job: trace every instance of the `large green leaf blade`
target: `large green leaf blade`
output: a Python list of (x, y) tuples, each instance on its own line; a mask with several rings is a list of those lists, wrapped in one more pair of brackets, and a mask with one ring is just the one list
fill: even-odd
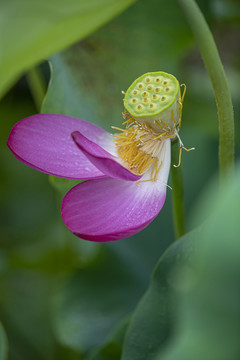
[(0, 360), (7, 360), (8, 350), (8, 343), (6, 334), (4, 329), (1, 323), (0, 324)]
[[(179, 59), (191, 43), (192, 36), (174, 0), (170, 0), (167, 4), (163, 4), (157, 0), (150, 0), (146, 2), (140, 2), (129, 8), (122, 14), (90, 36), (84, 41), (79, 43), (63, 52), (50, 58), (52, 73), (51, 80), (42, 110), (44, 112), (50, 111), (82, 118), (88, 121), (104, 124), (108, 132), (111, 125), (119, 126), (123, 120), (121, 114), (124, 109), (121, 91), (127, 89), (133, 80), (145, 72), (161, 70), (172, 71), (177, 76)], [(173, 25), (169, 28), (168, 22), (170, 18)], [(158, 18), (161, 12), (161, 19)]]
[(210, 191), (206, 197), (198, 217), (207, 216), (207, 220), (204, 225), (198, 251), (194, 257), (194, 268), (190, 271), (186, 271), (179, 276), (179, 283), (184, 285), (174, 288), (179, 302), (178, 320), (176, 326), (176, 335), (164, 354), (160, 353), (156, 360), (188, 360), (192, 359), (199, 360), (237, 360), (240, 356), (240, 345), (239, 341), (240, 329), (240, 226), (239, 218), (240, 210), (240, 169), (238, 168), (237, 176), (227, 183), (222, 194), (213, 197)]
[(26, 0), (13, 0), (5, 1), (1, 0), (0, 5), (0, 33), (5, 35), (0, 38), (0, 96), (7, 90), (19, 75), (33, 65), (47, 57), (63, 49), (73, 43), (83, 38), (108, 21), (118, 14), (131, 4), (135, 0), (90, 0), (86, 1), (80, 0), (70, 0), (66, 2), (65, 0), (34, 0), (30, 1)]
[[(129, 314), (133, 310), (136, 303), (144, 291), (145, 283), (142, 276), (144, 272), (137, 271), (131, 267), (132, 259), (126, 258), (124, 253), (121, 255), (119, 250), (115, 250), (114, 247), (106, 246), (102, 247), (98, 258), (85, 269), (81, 269), (70, 276), (64, 285), (60, 287), (55, 299), (53, 311), (54, 326), (57, 337), (62, 344), (75, 350), (81, 353), (91, 352), (109, 342), (112, 332), (119, 322)], [(99, 353), (95, 356), (101, 356), (101, 352)]]
[(140, 301), (135, 310), (127, 333), (124, 345), (122, 360), (149, 360), (153, 358), (161, 347), (168, 341), (172, 331), (172, 322), (173, 322), (171, 302), (171, 279), (179, 267), (184, 266), (191, 263), (191, 258), (193, 250), (199, 237), (200, 230), (196, 230), (184, 236), (171, 246), (163, 255), (160, 259), (153, 273), (149, 288)]
[(124, 339), (125, 334), (129, 323), (129, 316), (128, 316), (122, 320), (112, 332), (106, 342), (100, 347), (93, 352), (87, 360), (119, 360), (121, 359), (122, 347)]

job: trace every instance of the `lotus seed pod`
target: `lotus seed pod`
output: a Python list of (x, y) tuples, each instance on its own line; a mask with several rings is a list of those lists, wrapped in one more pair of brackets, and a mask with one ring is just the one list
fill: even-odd
[(148, 125), (157, 132), (161, 131), (174, 131), (180, 120), (180, 109), (181, 99), (180, 86), (178, 80), (173, 75), (163, 72), (149, 72), (136, 79), (128, 89), (126, 92), (124, 100), (124, 106), (131, 116), (140, 123), (144, 123)]

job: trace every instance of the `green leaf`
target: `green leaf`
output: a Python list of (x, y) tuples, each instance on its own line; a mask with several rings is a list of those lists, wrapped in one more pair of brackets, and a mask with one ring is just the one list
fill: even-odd
[(75, 272), (66, 282), (66, 284), (60, 288), (54, 304), (55, 331), (60, 342), (64, 345), (83, 353), (90, 351), (109, 341), (108, 339), (112, 331), (117, 325), (121, 319), (125, 317), (131, 312), (142, 293), (145, 285), (144, 276), (145, 267), (141, 270), (132, 267), (133, 259), (111, 246), (104, 245), (99, 255), (98, 259), (86, 268)]
[(156, 359), (160, 360), (227, 360), (236, 360), (240, 358), (240, 347), (239, 343), (240, 325), (240, 243), (239, 239), (240, 231), (239, 215), (240, 211), (240, 167), (238, 167), (237, 175), (226, 184), (221, 194), (216, 194), (216, 185), (210, 189), (204, 198), (202, 205), (197, 216), (207, 218), (202, 229), (198, 251), (194, 256), (194, 269), (186, 270), (179, 275), (179, 285), (175, 287), (175, 294), (178, 298), (179, 303), (175, 337), (169, 345), (165, 353), (161, 352)]
[(3, 327), (1, 323), (0, 324), (0, 360), (7, 360), (8, 350), (8, 346), (7, 337)]
[[(9, 349), (11, 358), (28, 359), (36, 359), (36, 360), (53, 358), (56, 345), (52, 332), (49, 316), (48, 306), (49, 302), (49, 297), (54, 285), (53, 276), (35, 271), (35, 272), (25, 269), (15, 269), (13, 267), (1, 277), (1, 316), (6, 327), (10, 345)], [(17, 352), (18, 356), (14, 356)]]
[[(127, 89), (134, 79), (146, 72), (160, 70), (171, 71), (177, 76), (179, 59), (191, 42), (192, 36), (174, 0), (170, 0), (167, 4), (161, 5), (158, 0), (150, 0), (146, 2), (138, 2), (128, 9), (124, 13), (80, 43), (61, 53), (54, 56), (50, 59), (52, 76), (47, 95), (42, 109), (43, 113), (48, 111), (75, 116), (95, 123), (103, 124), (108, 131), (111, 125), (119, 126), (122, 121), (123, 104), (121, 91)], [(162, 16), (159, 18), (159, 11)], [(168, 25), (171, 20), (171, 26)]]
[(133, 314), (125, 340), (122, 360), (148, 360), (152, 359), (169, 338), (171, 334), (172, 328), (171, 287), (171, 282), (180, 266), (190, 264), (192, 253), (198, 239), (200, 230), (196, 230), (182, 237), (167, 250), (160, 259), (153, 273), (149, 288), (140, 301)]
[(0, 96), (6, 91), (21, 73), (25, 71), (30, 67), (47, 57), (65, 48), (71, 44), (85, 37), (118, 14), (135, 1), (133, 0), (89, 0), (87, 1), (79, 0), (39, 0), (11, 0), (0, 2), (0, 33), (5, 35), (1, 36), (0, 45), (1, 50), (0, 65), (0, 75), (1, 81), (0, 92)]
[[(48, 113), (48, 112), (73, 116), (94, 122), (99, 123), (100, 121), (97, 115), (96, 109), (103, 107), (98, 101), (98, 93), (93, 95), (89, 89), (88, 79), (92, 83), (93, 72), (95, 72), (94, 68), (90, 70), (86, 79), (83, 78), (83, 73), (87, 70), (81, 70), (81, 65), (84, 48), (81, 52), (81, 46), (77, 45), (60, 54), (54, 56), (50, 59), (51, 79), (46, 96), (43, 102), (41, 112)], [(95, 80), (94, 87), (101, 86), (101, 82)]]
[(110, 335), (105, 344), (104, 344), (92, 354), (89, 358), (89, 360), (119, 360), (121, 359), (123, 340), (124, 342), (124, 338), (129, 322), (129, 316), (128, 316), (122, 320), (113, 331)]

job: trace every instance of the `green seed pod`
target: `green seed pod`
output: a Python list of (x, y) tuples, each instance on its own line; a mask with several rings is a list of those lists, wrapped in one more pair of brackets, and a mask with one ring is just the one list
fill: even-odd
[(179, 82), (173, 75), (163, 72), (148, 72), (135, 80), (126, 92), (124, 100), (124, 106), (131, 116), (140, 123), (144, 123), (148, 125), (157, 132), (165, 131), (169, 132), (173, 131), (180, 122), (181, 112), (181, 95)]

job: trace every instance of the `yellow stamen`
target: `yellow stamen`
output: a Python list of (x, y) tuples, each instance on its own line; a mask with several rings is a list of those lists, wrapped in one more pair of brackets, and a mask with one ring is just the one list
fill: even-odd
[(171, 116), (172, 114), (172, 119), (174, 124), (174, 128), (176, 123), (174, 116), (173, 111), (172, 109)]
[[(161, 120), (155, 120), (155, 122), (154, 123), (160, 127), (162, 130), (164, 128), (165, 131), (166, 129), (170, 131), (171, 130), (167, 123), (166, 124), (163, 120), (159, 119)], [(159, 124), (158, 121), (160, 121), (163, 125), (164, 123), (164, 127)]]
[(116, 129), (116, 130), (124, 132), (125, 130), (118, 127), (112, 126), (111, 127), (112, 129)]
[[(120, 131), (120, 133), (112, 135), (115, 137), (115, 141), (119, 156), (122, 160), (125, 165), (135, 174), (142, 175), (152, 166), (150, 177), (149, 181), (157, 181), (157, 175), (160, 169), (161, 165), (158, 164), (159, 160), (158, 158), (161, 151), (162, 142), (163, 134), (161, 138), (159, 138), (154, 134), (152, 129), (144, 123), (140, 124), (131, 118), (127, 122), (128, 126), (124, 129), (113, 127), (115, 129)], [(130, 120), (132, 125), (130, 127)]]
[(186, 86), (185, 84), (181, 84), (180, 87), (184, 87), (183, 93), (181, 94), (180, 95), (180, 100), (178, 100), (179, 108), (179, 119), (178, 128), (179, 130), (181, 126), (182, 116), (183, 103), (186, 92)]
[(162, 133), (156, 137), (153, 138), (156, 139), (160, 139), (164, 137), (165, 139), (164, 135), (168, 134), (168, 132), (163, 132), (165, 133)]
[(172, 138), (176, 137), (176, 136), (175, 132), (174, 134), (171, 134), (167, 136), (164, 136), (164, 139)]
[[(154, 161), (154, 163), (152, 167), (150, 178), (150, 179), (145, 180), (141, 180), (137, 182), (137, 184), (145, 182), (153, 181), (157, 181), (157, 176), (160, 169), (162, 165), (162, 161), (158, 167), (158, 164), (159, 160), (157, 157)], [(167, 183), (166, 186), (168, 186)]]
[(196, 149), (194, 147), (189, 149), (186, 148), (182, 145), (180, 145), (179, 158), (178, 164), (176, 165), (172, 165), (176, 168), (179, 167), (181, 165), (181, 161), (182, 151), (183, 149), (188, 152)]
[(115, 135), (115, 140), (118, 151), (120, 157), (133, 173), (140, 174), (138, 175), (144, 174), (151, 165), (154, 159), (151, 155), (141, 151), (141, 142), (136, 138), (137, 134), (138, 128), (132, 127), (124, 130), (121, 129), (122, 133)]
[(136, 123), (136, 120), (130, 115), (128, 111), (124, 111), (122, 114), (124, 119), (128, 119), (122, 124), (124, 125), (128, 125), (126, 126)]

